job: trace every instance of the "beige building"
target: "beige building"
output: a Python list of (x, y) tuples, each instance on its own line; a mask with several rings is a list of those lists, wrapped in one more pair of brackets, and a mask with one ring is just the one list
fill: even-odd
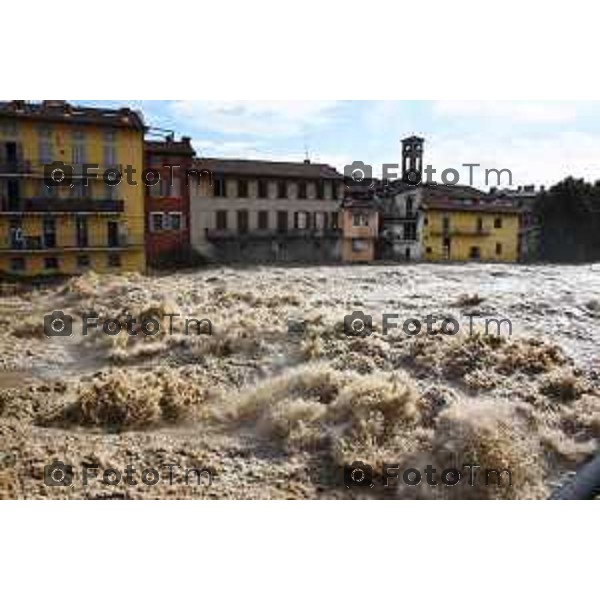
[(345, 188), (342, 176), (332, 166), (305, 161), (300, 163), (229, 159), (202, 158), (195, 161), (194, 168), (203, 175), (191, 183), (190, 193), (191, 243), (195, 250), (210, 259), (226, 261), (263, 262), (273, 261), (326, 262), (339, 260), (341, 235), (339, 211)]
[(379, 214), (375, 202), (371, 197), (347, 199), (344, 203), (342, 214), (342, 228), (343, 232), (342, 251), (342, 262), (372, 262), (375, 258), (375, 244), (378, 237), (379, 227)]

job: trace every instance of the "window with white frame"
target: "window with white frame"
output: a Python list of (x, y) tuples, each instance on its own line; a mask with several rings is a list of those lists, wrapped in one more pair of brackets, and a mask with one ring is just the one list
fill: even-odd
[(150, 231), (163, 231), (165, 228), (165, 214), (162, 212), (150, 212), (150, 221), (149, 225), (150, 227)]
[(353, 215), (353, 226), (356, 227), (365, 227), (369, 225), (369, 219), (367, 214), (361, 213), (357, 213)]
[(183, 215), (181, 212), (170, 212), (168, 216), (168, 228), (172, 230), (179, 231), (185, 229), (185, 223)]

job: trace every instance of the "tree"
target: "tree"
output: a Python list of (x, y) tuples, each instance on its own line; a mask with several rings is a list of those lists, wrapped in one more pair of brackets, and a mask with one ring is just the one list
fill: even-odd
[(554, 186), (547, 192), (540, 195), (534, 209), (541, 225), (540, 253), (542, 259), (559, 262), (579, 262), (600, 260), (600, 182), (591, 184), (579, 179), (569, 177)]

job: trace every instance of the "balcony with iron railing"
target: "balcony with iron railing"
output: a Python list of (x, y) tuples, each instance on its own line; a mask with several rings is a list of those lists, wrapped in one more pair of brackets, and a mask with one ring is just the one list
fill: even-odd
[(0, 213), (97, 213), (118, 214), (124, 212), (124, 200), (85, 198), (41, 198), (20, 198), (16, 199), (0, 198)]

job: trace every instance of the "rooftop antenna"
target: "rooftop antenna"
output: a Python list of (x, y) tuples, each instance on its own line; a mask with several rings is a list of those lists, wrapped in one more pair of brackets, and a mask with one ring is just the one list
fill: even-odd
[(304, 160), (305, 164), (310, 164), (310, 159), (309, 148), (305, 137), (304, 144), (305, 158)]

